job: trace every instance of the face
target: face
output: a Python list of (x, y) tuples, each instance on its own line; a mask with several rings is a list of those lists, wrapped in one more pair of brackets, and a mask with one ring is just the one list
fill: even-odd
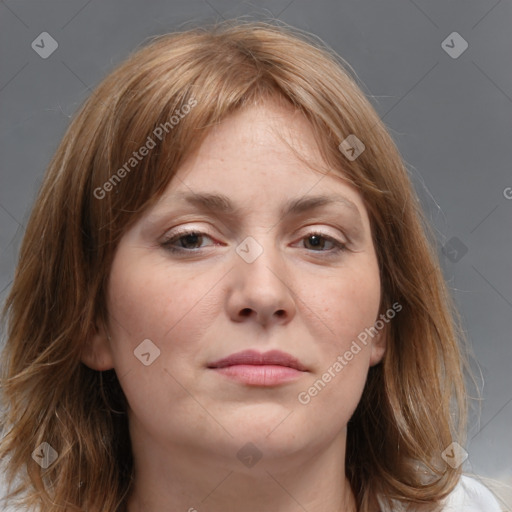
[[(379, 272), (367, 212), (360, 194), (337, 171), (329, 170), (315, 146), (311, 127), (299, 114), (271, 103), (236, 112), (211, 131), (197, 152), (182, 165), (161, 198), (121, 239), (112, 265), (108, 293), (110, 341), (99, 328), (82, 360), (99, 371), (114, 367), (128, 401), (131, 440), (141, 446), (150, 441), (169, 451), (183, 446), (189, 453), (234, 460), (239, 449), (250, 441), (264, 451), (267, 460), (287, 454), (315, 452), (319, 445), (344, 440), (345, 428), (361, 396), (369, 367), (381, 360), (384, 349), (384, 329), (373, 336), (363, 335), (378, 319), (380, 296)], [(325, 173), (312, 170), (303, 159), (325, 168)]]

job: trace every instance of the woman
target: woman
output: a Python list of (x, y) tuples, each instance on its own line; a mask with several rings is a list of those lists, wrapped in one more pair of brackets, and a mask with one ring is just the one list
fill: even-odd
[(8, 329), (2, 387), (6, 408), (1, 454), (8, 459), (7, 476), (21, 478), (19, 490), (27, 506), (41, 505), (42, 511), (79, 510), (110, 512), (260, 510), (373, 512), (389, 510), (499, 510), (487, 489), (461, 475), (466, 405), (457, 319), (405, 167), (385, 127), (339, 58), (305, 35), (265, 24), (227, 24), (206, 30), (200, 29), (159, 37), (133, 55), (102, 82), (74, 119), (51, 163), (27, 227), (15, 279), (5, 307)]

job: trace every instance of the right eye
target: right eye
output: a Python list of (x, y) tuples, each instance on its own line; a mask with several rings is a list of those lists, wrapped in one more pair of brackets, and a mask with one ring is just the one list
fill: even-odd
[[(184, 230), (174, 233), (161, 242), (161, 246), (173, 253), (195, 252), (203, 247), (202, 242), (206, 239), (212, 239), (207, 234), (196, 230)], [(190, 247), (199, 245), (201, 247)], [(177, 241), (179, 245), (175, 245)]]

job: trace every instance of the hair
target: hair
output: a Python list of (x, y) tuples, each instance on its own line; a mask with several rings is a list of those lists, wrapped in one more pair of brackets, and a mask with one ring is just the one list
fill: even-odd
[[(395, 502), (433, 512), (459, 481), (461, 471), (445, 463), (440, 454), (454, 441), (465, 442), (466, 400), (461, 323), (440, 269), (435, 242), (400, 155), (388, 132), (343, 59), (317, 38), (298, 30), (270, 23), (237, 21), (195, 28), (152, 38), (104, 79), (76, 114), (48, 167), (25, 232), (13, 283), (2, 313), (7, 325), (1, 380), (4, 436), (0, 444), (10, 487), (18, 479), (19, 484), (7, 497), (42, 511), (80, 510), (123, 511), (133, 482), (133, 464), (126, 413), (127, 403), (114, 370), (96, 371), (81, 363), (81, 352), (99, 321), (107, 325), (106, 291), (114, 252), (122, 235), (161, 196), (183, 160), (199, 146), (209, 130), (232, 113), (252, 104), (278, 99), (308, 119), (323, 157), (332, 169), (358, 189), (367, 208), (381, 276), (381, 314), (397, 301), (403, 309), (387, 326), (387, 348), (382, 362), (370, 368), (362, 398), (347, 428), (346, 470), (360, 512), (370, 512), (377, 498), (389, 507)], [(44, 470), (30, 456), (44, 441), (57, 451), (58, 458)], [(347, 158), (338, 145), (352, 133), (365, 144), (365, 149), (356, 160)], [(143, 145), (151, 148), (143, 159), (133, 156)]]

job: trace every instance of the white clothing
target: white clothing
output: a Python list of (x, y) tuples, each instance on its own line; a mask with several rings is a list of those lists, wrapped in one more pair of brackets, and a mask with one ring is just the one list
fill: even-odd
[(501, 509), (496, 499), (489, 489), (473, 478), (463, 475), (458, 484), (449, 496), (445, 499), (443, 512), (501, 512)]

